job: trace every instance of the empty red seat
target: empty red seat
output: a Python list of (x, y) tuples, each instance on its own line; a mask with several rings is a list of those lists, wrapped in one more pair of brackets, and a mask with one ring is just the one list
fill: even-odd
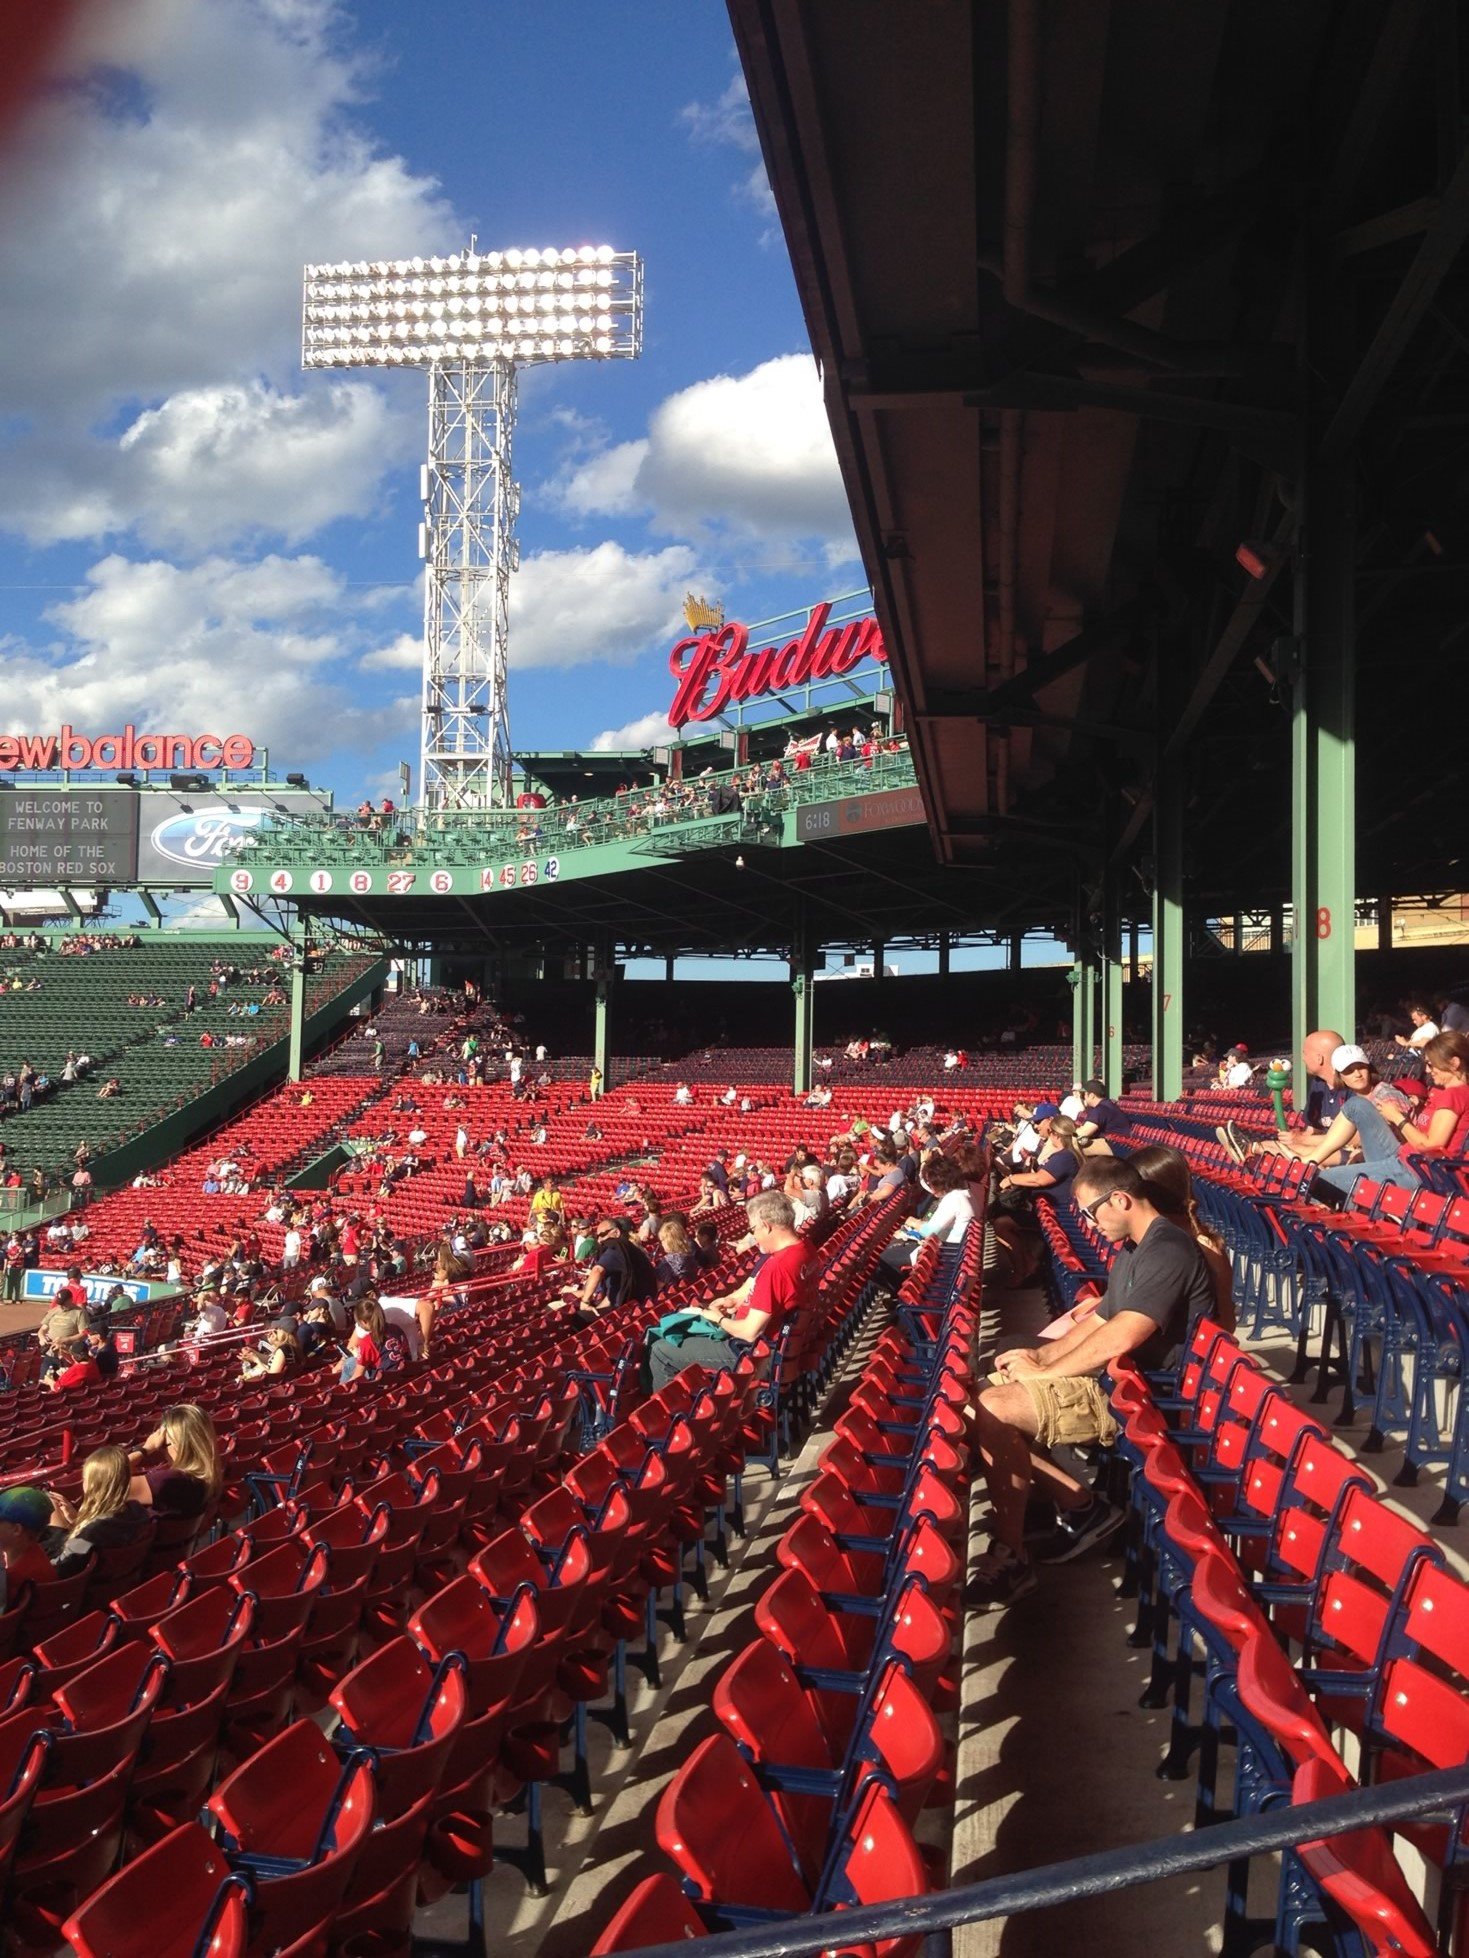
[(215, 1829), (232, 1865), (250, 1874), (254, 1890), (250, 1916), (252, 1950), (275, 1951), (324, 1934), (336, 1912), (371, 1829), (374, 1812), (372, 1769), (364, 1761), (341, 1763), (313, 1723), (299, 1720), (265, 1745), (222, 1783), (207, 1804)]
[(223, 1852), (196, 1822), (187, 1822), (137, 1857), (97, 1889), (64, 1924), (64, 1936), (78, 1958), (159, 1958), (168, 1953), (190, 1953), (192, 1958), (242, 1958), (247, 1946), (247, 1882), (233, 1872)]

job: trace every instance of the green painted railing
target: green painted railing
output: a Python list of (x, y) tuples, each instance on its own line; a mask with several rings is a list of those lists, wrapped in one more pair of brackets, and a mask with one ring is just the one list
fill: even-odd
[(869, 762), (817, 759), (803, 772), (788, 767), (785, 784), (769, 785), (769, 765), (701, 775), (693, 781), (536, 810), (452, 811), (406, 810), (369, 819), (343, 814), (283, 814), (258, 831), (229, 858), (229, 867), (445, 868), (496, 857), (528, 857), (553, 851), (559, 858), (580, 849), (612, 843), (643, 845), (647, 855), (671, 854), (773, 825), (791, 808), (915, 785), (913, 763), (905, 741), (895, 751), (876, 754)]

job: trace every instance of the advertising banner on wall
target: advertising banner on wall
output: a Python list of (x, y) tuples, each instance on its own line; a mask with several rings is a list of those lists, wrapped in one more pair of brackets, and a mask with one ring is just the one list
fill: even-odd
[(210, 886), (233, 843), (255, 832), (273, 815), (322, 814), (326, 799), (310, 792), (223, 788), (197, 791), (39, 786), (0, 789), (0, 890), (70, 885), (119, 887), (142, 883), (160, 889)]
[(324, 813), (324, 797), (309, 792), (225, 791), (211, 792), (148, 791), (140, 794), (136, 882), (157, 887), (210, 886), (234, 843), (257, 832), (271, 816)]

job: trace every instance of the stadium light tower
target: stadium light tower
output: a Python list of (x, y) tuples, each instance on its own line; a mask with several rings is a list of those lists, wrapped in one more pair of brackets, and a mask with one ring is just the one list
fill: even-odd
[(480, 252), (471, 246), (450, 256), (307, 266), (305, 270), (302, 363), (308, 368), (422, 368), (429, 373), (429, 451), (422, 475), (421, 553), (426, 561), (420, 801), (429, 808), (482, 808), (509, 801), (511, 763), (506, 698), (509, 583), (519, 559), (515, 533), (519, 502), (511, 455), (520, 367), (577, 359), (634, 358), (642, 348), (642, 265), (636, 254), (605, 247)]

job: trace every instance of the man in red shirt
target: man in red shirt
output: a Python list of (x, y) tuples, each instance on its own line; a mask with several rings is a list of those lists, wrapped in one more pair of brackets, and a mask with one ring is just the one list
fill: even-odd
[(812, 1305), (815, 1295), (816, 1265), (809, 1248), (794, 1230), (794, 1206), (782, 1191), (767, 1191), (749, 1200), (745, 1212), (761, 1262), (735, 1292), (715, 1299), (690, 1314), (687, 1327), (673, 1326), (649, 1341), (646, 1371), (654, 1392), (684, 1369), (697, 1364), (715, 1370), (733, 1368), (746, 1344), (763, 1339), (774, 1345), (787, 1322)]

